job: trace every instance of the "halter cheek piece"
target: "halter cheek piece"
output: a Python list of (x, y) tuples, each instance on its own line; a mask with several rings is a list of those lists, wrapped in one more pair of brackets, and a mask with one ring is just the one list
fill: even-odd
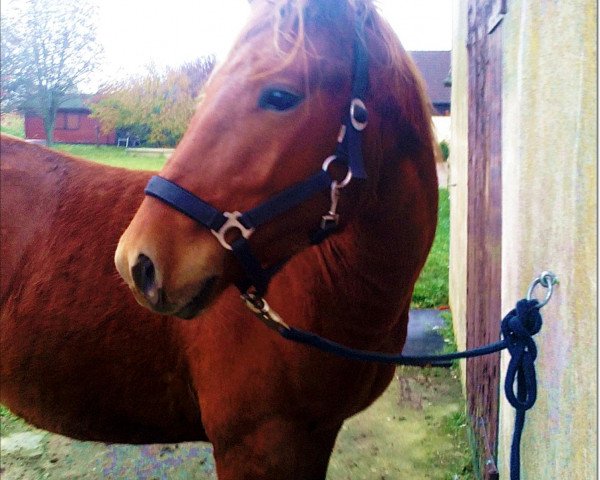
[[(311, 234), (311, 243), (316, 244), (323, 240), (337, 228), (339, 217), (336, 211), (340, 192), (353, 178), (366, 179), (366, 174), (363, 161), (360, 132), (367, 126), (368, 116), (364, 101), (368, 85), (368, 69), (367, 54), (362, 39), (362, 25), (357, 23), (357, 33), (354, 43), (354, 60), (352, 93), (349, 110), (341, 127), (336, 152), (325, 160), (321, 170), (305, 180), (296, 184), (277, 194), (258, 206), (245, 212), (221, 212), (208, 203), (171, 181), (159, 176), (153, 176), (145, 188), (145, 194), (161, 201), (207, 228), (214, 234), (224, 248), (231, 251), (244, 269), (245, 278), (236, 284), (242, 294), (246, 294), (250, 288), (254, 287), (254, 295), (261, 297), (265, 294), (272, 276), (283, 266), (287, 259), (269, 268), (264, 268), (252, 252), (248, 240), (256, 228), (295, 207), (319, 192), (329, 188), (331, 192), (331, 205), (327, 214), (323, 215), (318, 229)], [(339, 162), (347, 167), (347, 176), (338, 183), (329, 172), (329, 166), (334, 162)], [(227, 233), (232, 229), (236, 229), (240, 233), (235, 240), (227, 241)]]

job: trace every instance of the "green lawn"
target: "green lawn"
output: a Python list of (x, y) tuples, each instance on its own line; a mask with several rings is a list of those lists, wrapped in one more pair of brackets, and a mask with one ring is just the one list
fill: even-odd
[[(134, 150), (121, 147), (103, 145), (99, 146), (91, 145), (69, 144), (60, 144), (58, 143), (53, 146), (54, 149), (101, 163), (133, 169), (148, 170), (159, 170), (167, 159), (163, 156), (149, 156), (138, 153)], [(24, 120), (21, 115), (13, 113), (7, 113), (0, 116), (0, 132), (21, 138), (25, 138), (24, 124)]]
[(126, 149), (122, 147), (103, 145), (99, 146), (91, 145), (59, 144), (55, 144), (52, 148), (80, 157), (109, 165), (141, 170), (159, 170), (163, 165), (166, 159), (165, 156), (150, 156), (138, 153), (133, 149)]
[(449, 228), (450, 224), (449, 215), (449, 197), (447, 189), (440, 189), (438, 225), (433, 245), (426, 263), (422, 272), (415, 286), (412, 305), (413, 308), (434, 308), (448, 305), (449, 257)]

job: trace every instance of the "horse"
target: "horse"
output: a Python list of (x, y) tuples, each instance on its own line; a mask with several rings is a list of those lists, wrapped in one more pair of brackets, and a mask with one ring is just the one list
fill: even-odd
[(81, 439), (129, 443), (146, 443), (203, 440), (212, 442), (219, 479), (323, 479), (342, 421), (369, 406), (385, 389), (394, 376), (393, 366), (348, 360), (283, 340), (277, 333), (287, 323), (355, 348), (398, 354), (405, 343), (411, 292), (433, 241), (437, 218), (437, 182), (430, 105), (415, 66), (371, 0), (253, 0), (250, 19), (225, 61), (212, 73), (186, 133), (158, 176), (98, 165), (2, 137), (2, 245), (1, 402), (36, 426)]

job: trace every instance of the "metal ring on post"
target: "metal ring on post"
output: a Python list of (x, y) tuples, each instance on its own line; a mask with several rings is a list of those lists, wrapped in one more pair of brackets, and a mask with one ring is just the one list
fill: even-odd
[[(348, 165), (348, 169), (346, 175), (342, 181), (338, 183), (338, 182), (334, 180), (336, 183), (336, 187), (339, 189), (343, 188), (349, 184), (352, 179), (352, 170)], [(323, 163), (322, 168), (326, 173), (331, 163), (337, 159), (337, 155), (332, 155), (327, 157)]]
[(547, 289), (546, 295), (543, 301), (539, 302), (538, 308), (544, 307), (549, 301), (552, 296), (553, 292), (553, 286), (558, 283), (558, 279), (555, 274), (549, 271), (544, 271), (536, 278), (531, 283), (527, 292), (526, 299), (529, 301), (533, 299), (533, 293), (537, 285), (541, 285), (543, 287)]

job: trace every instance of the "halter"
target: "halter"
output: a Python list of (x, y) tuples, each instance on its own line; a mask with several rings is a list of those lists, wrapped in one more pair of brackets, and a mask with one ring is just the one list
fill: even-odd
[[(213, 233), (224, 248), (231, 251), (244, 270), (245, 278), (236, 284), (242, 294), (246, 294), (250, 288), (254, 286), (254, 294), (261, 297), (265, 294), (272, 276), (284, 265), (288, 258), (269, 268), (264, 268), (252, 252), (248, 240), (255, 229), (302, 203), (318, 192), (329, 188), (331, 193), (331, 204), (328, 213), (322, 216), (319, 228), (310, 235), (311, 243), (316, 244), (328, 237), (338, 227), (339, 217), (336, 211), (341, 189), (348, 185), (353, 177), (363, 179), (367, 176), (364, 167), (360, 132), (366, 127), (368, 114), (364, 102), (368, 86), (368, 57), (362, 38), (362, 24), (357, 20), (354, 50), (353, 82), (350, 105), (338, 137), (338, 143), (334, 154), (325, 159), (321, 170), (305, 180), (295, 184), (272, 197), (256, 207), (245, 212), (222, 212), (192, 193), (173, 182), (160, 176), (153, 176), (145, 188), (145, 194), (159, 200), (204, 226)], [(329, 172), (329, 166), (334, 162), (339, 162), (347, 167), (346, 177), (338, 183)], [(228, 231), (237, 229), (242, 234), (230, 242), (226, 239)]]

